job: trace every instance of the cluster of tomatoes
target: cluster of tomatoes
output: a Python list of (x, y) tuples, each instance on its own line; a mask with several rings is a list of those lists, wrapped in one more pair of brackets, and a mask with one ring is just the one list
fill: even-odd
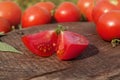
[(86, 17), (88, 21), (92, 21), (96, 24), (96, 28), (98, 33), (102, 39), (108, 41), (112, 41), (114, 39), (120, 39), (120, 21), (119, 23), (120, 19), (120, 0), (78, 0), (78, 5), (82, 14), (85, 16), (86, 16)]
[(46, 24), (51, 22), (54, 20), (57, 22), (74, 22), (79, 21), (82, 19), (82, 15), (87, 21), (92, 22), (94, 22), (96, 25), (97, 31), (98, 33), (102, 38), (103, 39), (107, 41), (111, 41), (113, 39), (119, 39), (120, 37), (120, 32), (119, 34), (120, 28), (120, 23), (119, 25), (120, 15), (119, 17), (120, 11), (120, 0), (78, 0), (77, 4), (75, 4), (71, 2), (64, 2), (60, 3), (57, 7), (53, 2), (47, 1), (49, 2), (39, 2), (29, 7), (22, 13), (22, 11), (19, 6), (15, 3), (11, 1), (8, 1), (0, 2), (0, 32), (5, 32), (5, 33), (10, 31), (12, 27), (12, 26), (16, 26), (20, 24), (21, 24), (22, 28), (24, 28), (33, 27), (33, 26)]
[(5, 33), (10, 31), (12, 26), (16, 26), (20, 24), (21, 24), (21, 27), (24, 28), (33, 27), (33, 26), (46, 24), (52, 22), (54, 19), (57, 22), (71, 22), (80, 21), (81, 15), (78, 8), (74, 3), (70, 2), (65, 2), (61, 3), (57, 8), (56, 6), (53, 2), (47, 1), (49, 2), (39, 2), (29, 7), (22, 12), (21, 8), (20, 7), (20, 6), (15, 3), (11, 1), (2, 1), (4, 2), (0, 2), (0, 21), (2, 25), (0, 26), (1, 32), (5, 32)]
[[(56, 20), (54, 21), (61, 22), (71, 22), (80, 21), (80, 18), (81, 16), (78, 8), (77, 5), (73, 4), (75, 3), (69, 2), (65, 2), (61, 3), (57, 8), (56, 5), (54, 3), (50, 2), (40, 2), (38, 3), (37, 3), (34, 5), (26, 9), (24, 13), (23, 12), (22, 21), (22, 27), (24, 28), (33, 26), (38, 25), (50, 23), (54, 18)], [(55, 8), (56, 6), (56, 10)]]

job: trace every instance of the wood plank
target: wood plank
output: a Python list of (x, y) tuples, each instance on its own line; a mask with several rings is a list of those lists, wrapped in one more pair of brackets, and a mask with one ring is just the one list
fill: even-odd
[(1, 37), (1, 40), (13, 46), (17, 49), (23, 52), (23, 54), (22, 55), (18, 54), (14, 54), (9, 52), (0, 52), (0, 80), (45, 80), (70, 80), (119, 80), (120, 78), (120, 49), (119, 51), (120, 46), (116, 47), (117, 48), (112, 48), (109, 42), (106, 42), (101, 39), (97, 34), (95, 29), (95, 25), (93, 23), (79, 22), (75, 22), (71, 23), (58, 23), (67, 26), (66, 28), (71, 31), (76, 32), (85, 36), (89, 39), (90, 43), (89, 47), (77, 58), (71, 61), (61, 61), (54, 55), (48, 58), (44, 58), (37, 56), (33, 54), (25, 47), (21, 41), (21, 36), (28, 34), (34, 33), (48, 29), (53, 29), (59, 24), (52, 24), (44, 25), (27, 29), (13, 31), (9, 33), (5, 36)]

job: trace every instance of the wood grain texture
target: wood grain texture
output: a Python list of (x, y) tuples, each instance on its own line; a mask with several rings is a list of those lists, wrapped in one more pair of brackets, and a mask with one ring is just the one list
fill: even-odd
[(90, 43), (87, 49), (77, 58), (71, 61), (61, 61), (54, 55), (48, 58), (44, 58), (37, 56), (33, 54), (25, 47), (21, 41), (21, 36), (34, 33), (48, 29), (54, 29), (58, 24), (51, 24), (35, 27), (27, 29), (13, 31), (7, 34), (7, 35), (0, 38), (3, 41), (13, 46), (17, 49), (23, 52), (23, 54), (16, 54), (8, 52), (0, 52), (0, 80), (120, 80), (120, 46), (116, 47), (117, 48), (112, 48), (110, 43), (108, 42), (103, 41), (97, 34), (95, 29), (95, 25), (93, 23), (79, 22), (75, 22), (71, 23), (60, 23), (60, 24), (65, 25), (67, 29), (71, 31), (76, 32), (85, 36), (89, 39)]

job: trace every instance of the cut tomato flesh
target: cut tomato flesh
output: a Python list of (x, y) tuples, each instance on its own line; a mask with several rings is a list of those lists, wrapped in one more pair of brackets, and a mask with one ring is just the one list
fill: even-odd
[(83, 36), (82, 35), (67, 31), (63, 31), (65, 32), (61, 32), (61, 36), (60, 34), (58, 38), (59, 42), (58, 45), (59, 45), (57, 50), (57, 54), (60, 59), (63, 60), (68, 60), (73, 59), (80, 55), (83, 51), (88, 45), (88, 43), (89, 43), (87, 39)]
[(24, 43), (29, 50), (35, 54), (36, 54), (43, 57), (51, 56), (54, 52), (55, 53), (56, 46), (57, 40), (57, 35), (54, 31), (50, 30), (52, 31), (45, 31), (38, 33), (30, 35), (27, 35), (23, 37), (22, 38), (23, 43)]

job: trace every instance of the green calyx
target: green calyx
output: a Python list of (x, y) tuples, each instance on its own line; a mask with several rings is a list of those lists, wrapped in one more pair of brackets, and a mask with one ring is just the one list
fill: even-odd
[(120, 45), (120, 39), (114, 39), (111, 41), (112, 47), (116, 47), (116, 46)]
[(57, 34), (58, 35), (62, 32), (60, 31), (65, 31), (67, 29), (62, 25), (58, 25), (58, 26), (55, 31)]

